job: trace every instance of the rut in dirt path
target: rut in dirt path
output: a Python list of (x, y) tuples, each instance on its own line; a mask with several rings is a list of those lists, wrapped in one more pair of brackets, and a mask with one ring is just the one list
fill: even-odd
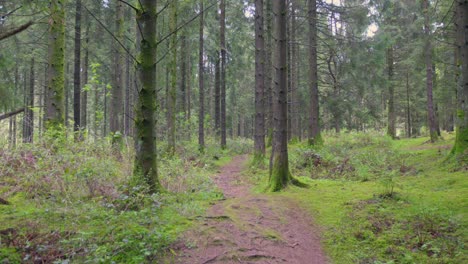
[(318, 229), (313, 226), (310, 218), (292, 202), (276, 196), (251, 193), (249, 184), (245, 182), (241, 173), (247, 156), (234, 157), (232, 162), (221, 168), (220, 172), (213, 180), (223, 192), (226, 199), (219, 202), (209, 209), (205, 218), (196, 228), (184, 234), (183, 239), (174, 248), (178, 255), (170, 262), (181, 263), (195, 263), (199, 264), (216, 263), (284, 263), (311, 264), (328, 263), (327, 259), (321, 248)]

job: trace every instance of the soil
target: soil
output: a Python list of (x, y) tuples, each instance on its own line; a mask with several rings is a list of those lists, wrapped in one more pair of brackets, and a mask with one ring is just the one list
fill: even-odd
[(214, 178), (215, 183), (223, 191), (225, 199), (212, 206), (196, 227), (184, 234), (182, 239), (173, 246), (170, 263), (195, 263), (199, 264), (218, 263), (279, 263), (316, 264), (329, 262), (321, 247), (319, 229), (312, 224), (312, 219), (292, 201), (276, 195), (262, 194), (255, 194), (250, 192), (251, 186), (241, 173), (247, 156), (234, 157), (232, 162), (220, 169), (220, 173)]

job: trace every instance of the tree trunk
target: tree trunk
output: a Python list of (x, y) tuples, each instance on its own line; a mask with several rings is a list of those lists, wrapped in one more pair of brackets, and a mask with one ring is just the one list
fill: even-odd
[[(110, 108), (110, 132), (114, 134), (122, 129), (123, 91), (123, 67), (124, 63), (123, 58), (123, 50), (121, 46), (117, 43), (115, 43), (114, 52), (114, 78), (112, 90), (112, 96)], [(124, 27), (123, 4), (120, 0), (115, 2), (116, 8), (116, 39), (122, 40), (124, 36)]]
[(80, 124), (83, 130), (86, 128), (88, 124), (87, 120), (88, 116), (87, 114), (88, 100), (88, 87), (84, 88), (85, 87), (83, 86), (88, 84), (88, 77), (89, 57), (89, 23), (86, 29), (85, 50), (84, 58), (83, 73), (82, 86), (81, 105), (80, 109), (81, 111)]
[(273, 2), (273, 12), (275, 21), (274, 26), (274, 37), (275, 41), (274, 56), (274, 65), (275, 73), (273, 103), (274, 101), (274, 123), (272, 147), (272, 155), (270, 161), (269, 191), (278, 191), (284, 188), (291, 182), (292, 178), (289, 171), (288, 162), (287, 133), (287, 61), (287, 48), (286, 29), (287, 17), (286, 0), (278, 0)]
[(310, 102), (309, 132), (309, 137), (308, 139), (309, 145), (321, 144), (322, 140), (320, 133), (319, 114), (319, 93), (318, 89), (317, 56), (317, 13), (316, 0), (309, 0), (308, 11), (309, 35), (309, 86), (311, 99)]
[(187, 64), (188, 58), (187, 45), (187, 41), (186, 32), (182, 30), (182, 34), (180, 38), (181, 46), (180, 75), (181, 78), (180, 83), (180, 98), (179, 103), (180, 109), (179, 111), (183, 113), (185, 120), (187, 120), (186, 102), (187, 74)]
[(296, 42), (296, 29), (297, 25), (296, 12), (296, 0), (291, 0), (291, 62), (291, 81), (290, 79), (291, 87), (291, 106), (290, 104), (291, 112), (291, 139), (299, 139), (299, 124), (298, 97), (297, 93), (298, 89), (298, 61), (299, 63), (298, 54), (298, 46)]
[(70, 63), (66, 61), (65, 81), (65, 87), (64, 85), (65, 90), (65, 111), (64, 116), (65, 114), (65, 121), (64, 119), (65, 125), (65, 127), (68, 128), (70, 119), (69, 121), (70, 103), (70, 88), (71, 84), (70, 75)]
[(409, 71), (407, 71), (406, 78), (406, 99), (407, 107), (406, 105), (407, 123), (407, 137), (410, 138), (411, 138), (411, 118), (410, 99), (409, 88), (410, 90), (409, 83)]
[(266, 30), (265, 63), (265, 93), (265, 101), (266, 105), (265, 109), (266, 113), (266, 120), (265, 124), (266, 130), (266, 146), (271, 146), (272, 142), (273, 126), (273, 100), (272, 96), (273, 92), (273, 79), (274, 71), (272, 62), (273, 40), (272, 33), (273, 35), (273, 20), (271, 15), (272, 13), (272, 1), (266, 1), (266, 11), (265, 16)]
[(169, 60), (170, 82), (168, 98), (168, 147), (167, 152), (169, 156), (173, 156), (175, 153), (175, 125), (176, 109), (177, 81), (177, 36), (176, 32), (177, 24), (177, 1), (171, 1), (170, 6), (170, 11), (169, 32), (173, 33), (170, 42), (170, 56)]
[(31, 61), (29, 81), (29, 87), (28, 91), (25, 91), (26, 96), (25, 107), (23, 133), (23, 143), (33, 143), (34, 129), (34, 114), (33, 110), (34, 104), (34, 90), (35, 86), (34, 81), (35, 81), (34, 68), (35, 63), (34, 58)]
[(468, 24), (468, 2), (464, 0), (457, 0), (456, 4), (457, 6), (457, 13), (455, 22), (457, 30), (457, 45), (459, 57), (457, 63), (461, 75), (459, 79), (458, 92), (457, 91), (458, 99), (457, 108), (456, 133), (456, 137), (454, 146), (451, 153), (457, 155), (462, 154), (466, 154), (468, 147), (468, 30), (467, 32)]
[(396, 138), (396, 118), (394, 102), (394, 90), (393, 81), (394, 69), (393, 62), (394, 64), (393, 53), (393, 47), (389, 47), (387, 50), (388, 84), (388, 91), (389, 95), (388, 102), (388, 120), (387, 135), (394, 139)]
[(255, 124), (254, 151), (254, 162), (262, 162), (265, 154), (265, 135), (264, 96), (264, 90), (265, 76), (264, 72), (265, 62), (265, 52), (263, 20), (263, 0), (255, 0), (255, 54), (256, 58), (255, 65)]
[(131, 87), (130, 67), (130, 59), (131, 59), (129, 54), (127, 54), (126, 59), (126, 74), (125, 72), (126, 78), (125, 97), (124, 118), (124, 136), (129, 136), (130, 134), (130, 124), (131, 106), (131, 102), (132, 100), (131, 95), (131, 91), (132, 85)]
[[(74, 120), (74, 131), (77, 132), (81, 129), (81, 112), (80, 107), (81, 101), (80, 103), (81, 95), (81, 0), (76, 0), (75, 23), (75, 36), (74, 43), (75, 41), (74, 54), (75, 58), (74, 59), (74, 90), (73, 88), (74, 94), (73, 100)], [(78, 140), (82, 137), (80, 135), (76, 135)]]
[(136, 21), (138, 24), (142, 35), (140, 43), (139, 56), (140, 59), (136, 63), (139, 81), (138, 105), (135, 112), (135, 124), (136, 134), (135, 138), (136, 152), (134, 167), (134, 176), (136, 179), (146, 183), (149, 187), (149, 191), (153, 193), (161, 190), (161, 186), (158, 179), (157, 167), (156, 136), (155, 132), (157, 104), (155, 99), (157, 95), (156, 82), (156, 19), (157, 14), (156, 1), (152, 0), (140, 0), (141, 4), (141, 8), (137, 10)]
[(204, 120), (205, 117), (204, 94), (204, 65), (203, 61), (204, 51), (204, 14), (203, 10), (204, 8), (203, 4), (203, 0), (200, 0), (200, 9), (199, 40), (199, 59), (198, 66), (199, 74), (198, 72), (199, 90), (199, 104), (198, 137), (199, 151), (203, 153), (205, 146)]
[(426, 77), (426, 85), (427, 103), (428, 125), (430, 134), (430, 138), (431, 142), (435, 142), (438, 138), (436, 124), (434, 107), (433, 98), (433, 75), (434, 75), (432, 67), (432, 54), (431, 33), (429, 15), (429, 0), (424, 0), (423, 4), (424, 6), (424, 13), (425, 19), (424, 28), (426, 40), (425, 49)]
[(215, 66), (215, 76), (214, 91), (215, 95), (214, 100), (215, 123), (215, 130), (216, 136), (220, 136), (220, 55), (219, 51), (216, 51)]
[(220, 0), (220, 42), (221, 56), (220, 75), (220, 115), (221, 137), (221, 148), (224, 149), (226, 148), (226, 56), (225, 33), (225, 0)]

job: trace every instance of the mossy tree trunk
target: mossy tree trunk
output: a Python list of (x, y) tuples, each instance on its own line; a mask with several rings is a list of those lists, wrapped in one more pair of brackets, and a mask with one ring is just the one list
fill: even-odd
[(463, 154), (467, 155), (468, 145), (468, 30), (467, 32), (468, 24), (468, 2), (464, 0), (457, 0), (456, 5), (456, 11), (457, 46), (459, 57), (457, 63), (460, 74), (458, 84), (458, 90), (457, 94), (458, 96), (457, 113), (456, 128), (456, 137), (454, 146), (451, 153), (456, 155)]
[(57, 128), (62, 125), (64, 125), (64, 110), (65, 106), (64, 97), (65, 84), (64, 65), (65, 33), (65, 20), (64, 1), (60, 0), (51, 0), (50, 3), (49, 35), (48, 56), (48, 77), (47, 88), (45, 121), (47, 129)]
[(254, 146), (255, 144), (254, 153), (254, 162), (262, 162), (265, 154), (265, 122), (264, 105), (265, 107), (264, 98), (264, 85), (265, 81), (264, 77), (265, 59), (265, 51), (263, 21), (263, 0), (255, 0), (255, 47), (256, 45), (255, 54), (256, 58), (255, 65), (255, 127)]
[(319, 111), (319, 102), (318, 79), (317, 54), (317, 5), (316, 0), (309, 0), (308, 9), (309, 38), (309, 78), (310, 101), (309, 132), (308, 139), (309, 145), (313, 145), (320, 144), (322, 140), (320, 132)]
[(272, 150), (272, 155), (270, 161), (269, 191), (278, 191), (284, 188), (291, 182), (292, 178), (289, 171), (288, 159), (287, 136), (287, 48), (286, 29), (287, 17), (286, 0), (278, 0), (273, 2), (274, 26), (274, 35), (275, 43), (273, 54), (274, 61), (273, 63), (275, 72), (274, 81), (273, 104), (273, 114), (274, 114)]
[(138, 8), (137, 13), (136, 20), (141, 30), (141, 36), (139, 53), (136, 65), (139, 82), (137, 106), (135, 110), (135, 129), (136, 134), (135, 138), (136, 154), (134, 166), (134, 176), (137, 181), (144, 181), (149, 187), (150, 192), (160, 192), (162, 188), (158, 180), (157, 165), (156, 138), (155, 128), (156, 122), (155, 113), (157, 109), (156, 98), (156, 21), (157, 9), (155, 0), (140, 0), (141, 4)]

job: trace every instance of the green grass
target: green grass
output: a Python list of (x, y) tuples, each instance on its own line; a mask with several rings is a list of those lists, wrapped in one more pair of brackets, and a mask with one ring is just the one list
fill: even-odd
[[(445, 139), (433, 144), (426, 143), (429, 138), (406, 139), (393, 141), (374, 132), (366, 134), (352, 133), (338, 136), (326, 135), (324, 146), (318, 149), (310, 149), (300, 143), (290, 146), (290, 157), (291, 171), (302, 181), (308, 184), (310, 188), (290, 187), (277, 195), (297, 200), (313, 217), (315, 222), (322, 228), (324, 246), (333, 263), (468, 263), (467, 252), (463, 245), (468, 242), (467, 235), (468, 182), (466, 178), (466, 170), (459, 164), (445, 162), (447, 156), (453, 143), (453, 135), (444, 135)], [(267, 179), (267, 170), (251, 169), (254, 178), (258, 183), (256, 190), (261, 190)]]
[(246, 140), (228, 141), (231, 149), (221, 150), (215, 140), (207, 138), (207, 147), (204, 154), (200, 154), (195, 140), (184, 142), (177, 149), (177, 157), (169, 158), (160, 153), (159, 172), (160, 179), (167, 192), (160, 194), (148, 195), (145, 186), (133, 185), (131, 175), (132, 171), (133, 151), (124, 147), (119, 154), (112, 147), (108, 138), (94, 143), (86, 142), (76, 143), (64, 136), (54, 139), (47, 137), (31, 145), (20, 145), (15, 149), (0, 148), (0, 197), (9, 201), (11, 205), (0, 205), (0, 262), (14, 263), (33, 262), (45, 262), (49, 263), (66, 259), (74, 263), (154, 263), (165, 251), (168, 245), (174, 242), (192, 223), (196, 216), (202, 215), (212, 202), (223, 197), (210, 178), (220, 166), (229, 162), (232, 156), (249, 152), (251, 142)]

